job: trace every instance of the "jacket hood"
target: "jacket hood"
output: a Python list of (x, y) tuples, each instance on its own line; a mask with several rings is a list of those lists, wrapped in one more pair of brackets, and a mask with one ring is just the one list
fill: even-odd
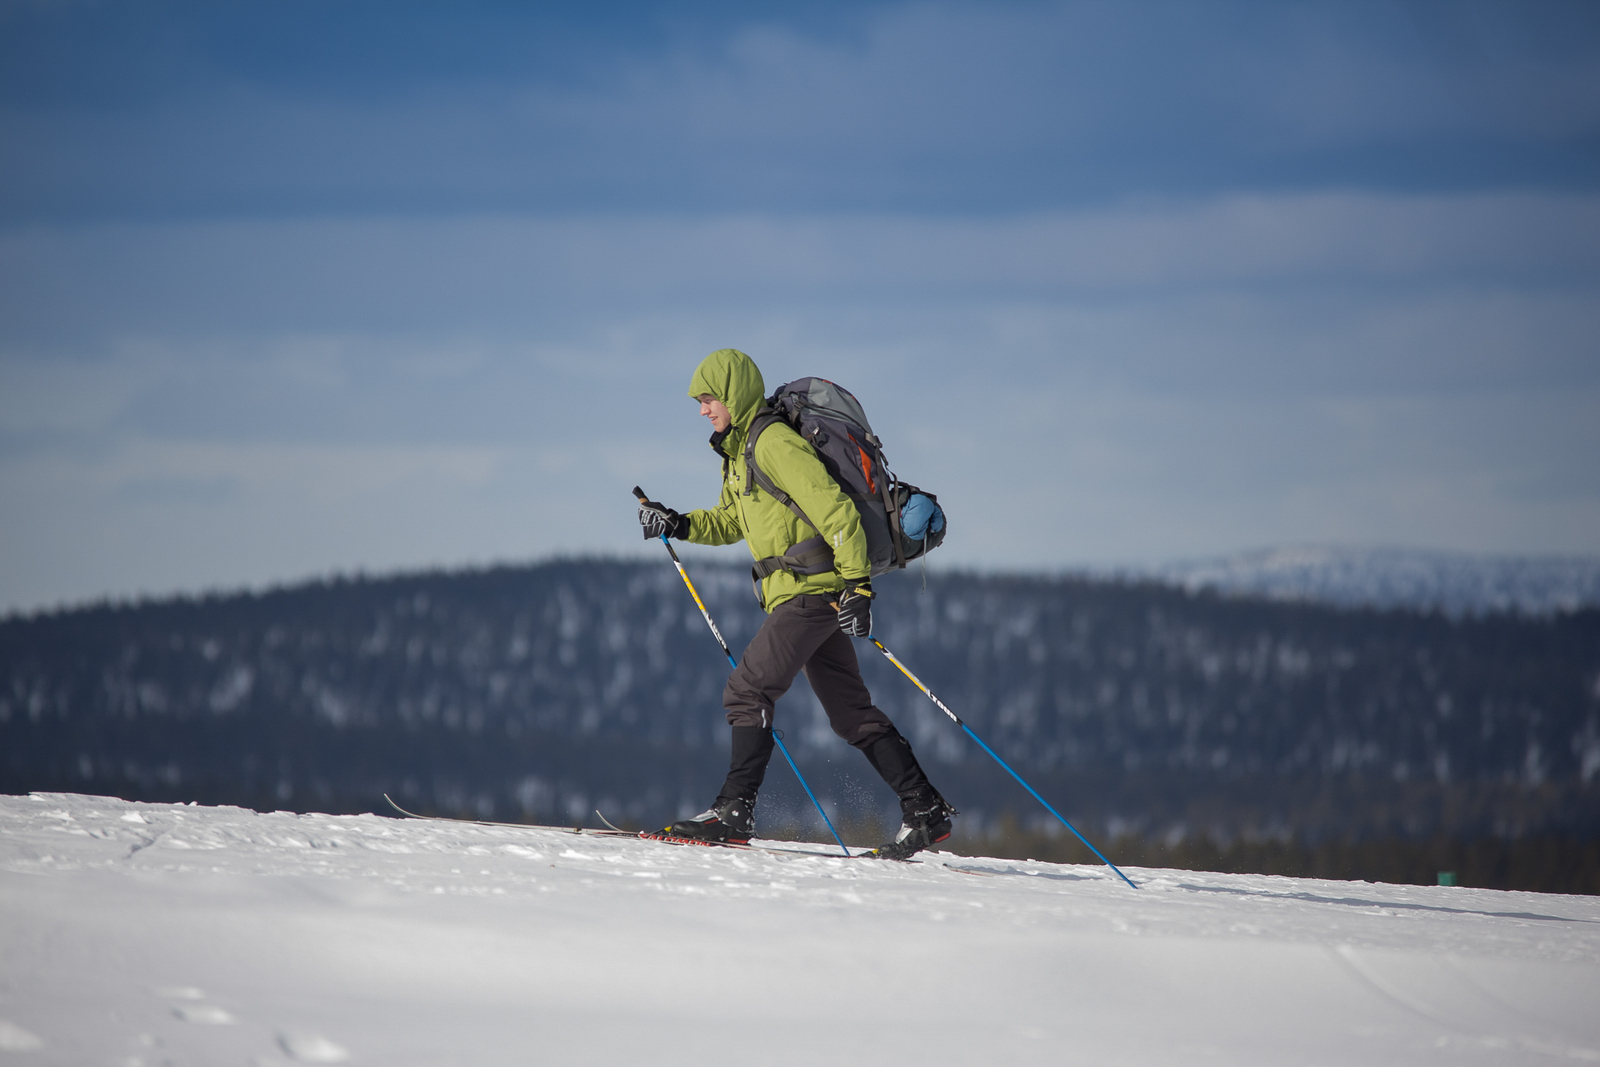
[(764, 380), (759, 369), (746, 353), (733, 349), (722, 349), (710, 353), (695, 370), (689, 386), (689, 397), (696, 399), (707, 393), (722, 401), (729, 411), (733, 428), (743, 430), (748, 428), (765, 398)]

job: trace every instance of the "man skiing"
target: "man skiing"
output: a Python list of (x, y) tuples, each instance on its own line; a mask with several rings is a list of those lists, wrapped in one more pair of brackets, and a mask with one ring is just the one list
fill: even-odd
[(832, 552), (834, 568), (813, 575), (778, 568), (759, 580), (758, 594), (768, 615), (726, 683), (723, 700), (732, 733), (730, 770), (710, 810), (648, 836), (707, 842), (744, 843), (753, 836), (755, 800), (774, 749), (774, 706), (802, 669), (836, 733), (861, 752), (900, 799), (903, 823), (894, 839), (868, 855), (901, 860), (950, 836), (954, 811), (930, 783), (907, 743), (886, 715), (871, 702), (850, 637), (866, 637), (871, 631), (872, 592), (866, 539), (856, 507), (830, 475), (810, 445), (780, 419), (756, 438), (755, 463), (820, 527), (814, 530), (752, 480), (743, 455), (749, 430), (765, 398), (764, 379), (752, 359), (736, 349), (720, 349), (705, 357), (692, 377), (688, 393), (714, 428), (709, 442), (722, 460), (722, 490), (718, 506), (682, 514), (657, 502), (642, 502), (638, 514), (646, 540), (665, 535), (699, 544), (725, 545), (744, 540), (757, 561), (784, 556), (792, 547), (820, 535)]

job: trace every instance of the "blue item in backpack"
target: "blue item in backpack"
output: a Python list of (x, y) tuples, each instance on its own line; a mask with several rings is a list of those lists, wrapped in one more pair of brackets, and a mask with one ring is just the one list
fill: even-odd
[(945, 526), (945, 518), (941, 507), (933, 500), (920, 492), (911, 495), (901, 509), (900, 516), (901, 526), (905, 535), (913, 541), (922, 541), (926, 537), (941, 532)]

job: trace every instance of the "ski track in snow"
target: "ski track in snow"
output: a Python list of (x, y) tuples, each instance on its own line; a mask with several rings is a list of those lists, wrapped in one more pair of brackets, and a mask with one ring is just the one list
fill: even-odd
[(67, 794), (0, 796), (0, 1064), (179, 1065), (339, 1063), (384, 1065), (957, 1063), (1482, 1064), (1600, 1063), (1600, 898), (1128, 868), (1137, 892), (1102, 867), (933, 855), (920, 865), (721, 850), (523, 828), (152, 804)]

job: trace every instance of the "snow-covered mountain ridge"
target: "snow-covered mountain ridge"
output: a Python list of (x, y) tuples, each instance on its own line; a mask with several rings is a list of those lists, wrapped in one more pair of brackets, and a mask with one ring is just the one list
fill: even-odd
[(1600, 898), (1134, 869), (1135, 891), (1099, 867), (933, 856), (919, 864), (757, 854), (506, 827), (137, 803), (75, 794), (0, 797), (0, 1054), (20, 1064), (419, 1064), (881, 1064), (887, 1056), (917, 1064), (1169, 1063), (1208, 1059), (1235, 1065), (1591, 1062), (1600, 1058)]
[(1222, 593), (1365, 607), (1437, 609), (1456, 617), (1502, 611), (1541, 615), (1600, 606), (1600, 557), (1480, 555), (1413, 549), (1360, 549), (1323, 546), (1297, 546), (1265, 549), (1221, 557), (1183, 561), (1125, 571), (1127, 575), (1171, 582), (1193, 591), (1212, 589)]
[[(0, 792), (63, 791), (303, 810), (376, 811), (386, 791), (414, 809), (558, 823), (598, 808), (641, 825), (702, 811), (726, 769), (725, 662), (671, 565), (576, 559), (526, 567), (315, 584), (261, 595), (95, 608), (0, 623)], [(1205, 827), (1229, 836), (1323, 838), (1596, 836), (1600, 815), (1600, 612), (1450, 620), (1436, 613), (1357, 611), (1188, 592), (1156, 584), (943, 573), (924, 592), (913, 576), (884, 576), (874, 622), (879, 638), (1085, 833), (1158, 836)], [(863, 643), (859, 654), (875, 699), (936, 770), (941, 790), (963, 811), (962, 832), (992, 833), (1009, 810), (1024, 819), (1049, 818), (882, 656)], [(803, 681), (779, 702), (779, 720), (801, 769), (836, 818), (898, 818), (893, 799), (864, 761), (843, 749)], [(762, 621), (745, 569), (696, 564), (693, 577), (731, 646), (740, 652)], [(814, 826), (809, 801), (781, 763), (762, 794), (766, 812)]]

